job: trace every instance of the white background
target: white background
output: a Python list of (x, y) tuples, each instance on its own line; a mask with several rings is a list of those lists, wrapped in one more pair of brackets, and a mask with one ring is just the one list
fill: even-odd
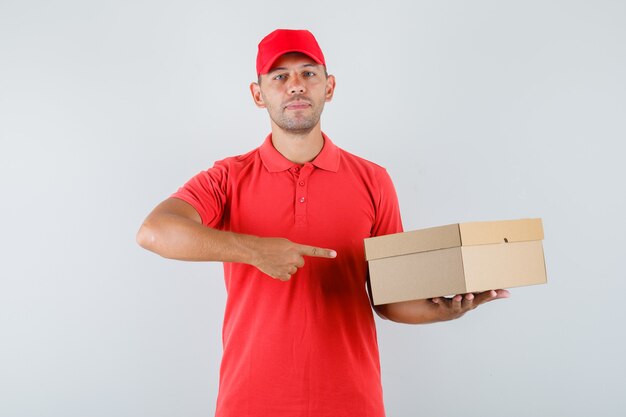
[(256, 44), (276, 27), (311, 29), (325, 52), (329, 71), (337, 76), (336, 96), (323, 113), (323, 128), (337, 145), (387, 167), (396, 184), (406, 230), (464, 221), (543, 217), (549, 285), (513, 289), (511, 299), (491, 303), (454, 322), (423, 326), (408, 326), (378, 321), (385, 398), (388, 416), (622, 416), (625, 408), (624, 265), (625, 232), (624, 147), (626, 136), (626, 4), (622, 1), (477, 1), (243, 2), (110, 0), (106, 1), (0, 1), (0, 416), (5, 417), (134, 417), (207, 416), (213, 414), (221, 349), (221, 323), (225, 297), (220, 265), (169, 261), (138, 248), (133, 238), (147, 212), (196, 173), (224, 157), (245, 152), (259, 145), (269, 130), (267, 114), (253, 106), (247, 85), (255, 79)]

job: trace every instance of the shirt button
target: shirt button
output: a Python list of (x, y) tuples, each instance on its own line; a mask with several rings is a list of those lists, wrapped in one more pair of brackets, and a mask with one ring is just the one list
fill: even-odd
[(305, 202), (305, 198), (303, 197), (302, 196), (299, 200), (300, 203), (304, 203)]
[(304, 181), (300, 181), (299, 184), (300, 186), (304, 186), (305, 184), (305, 182)]
[(299, 172), (300, 168), (297, 166), (295, 167), (294, 168), (294, 172)]

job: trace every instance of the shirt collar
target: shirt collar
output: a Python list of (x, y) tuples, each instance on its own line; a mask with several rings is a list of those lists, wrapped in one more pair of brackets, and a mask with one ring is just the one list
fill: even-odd
[[(271, 132), (266, 138), (264, 142), (259, 149), (261, 159), (264, 165), (269, 172), (279, 172), (287, 170), (297, 165), (290, 161), (276, 150), (272, 143), (272, 137)], [(339, 148), (322, 132), (324, 143), (322, 150), (311, 163), (318, 168), (333, 172), (337, 172), (339, 167), (340, 155)]]

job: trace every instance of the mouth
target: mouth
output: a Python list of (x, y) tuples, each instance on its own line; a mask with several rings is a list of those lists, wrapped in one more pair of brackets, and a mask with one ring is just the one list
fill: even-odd
[(309, 107), (311, 107), (311, 105), (309, 102), (301, 100), (296, 100), (286, 104), (284, 108), (288, 110), (300, 110), (305, 109)]

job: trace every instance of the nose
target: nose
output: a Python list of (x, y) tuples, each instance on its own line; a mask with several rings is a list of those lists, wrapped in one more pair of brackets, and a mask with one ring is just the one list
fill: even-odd
[(304, 83), (301, 77), (300, 77), (296, 74), (295, 74), (289, 78), (290, 81), (288, 85), (288, 90), (289, 94), (302, 94), (306, 91)]

